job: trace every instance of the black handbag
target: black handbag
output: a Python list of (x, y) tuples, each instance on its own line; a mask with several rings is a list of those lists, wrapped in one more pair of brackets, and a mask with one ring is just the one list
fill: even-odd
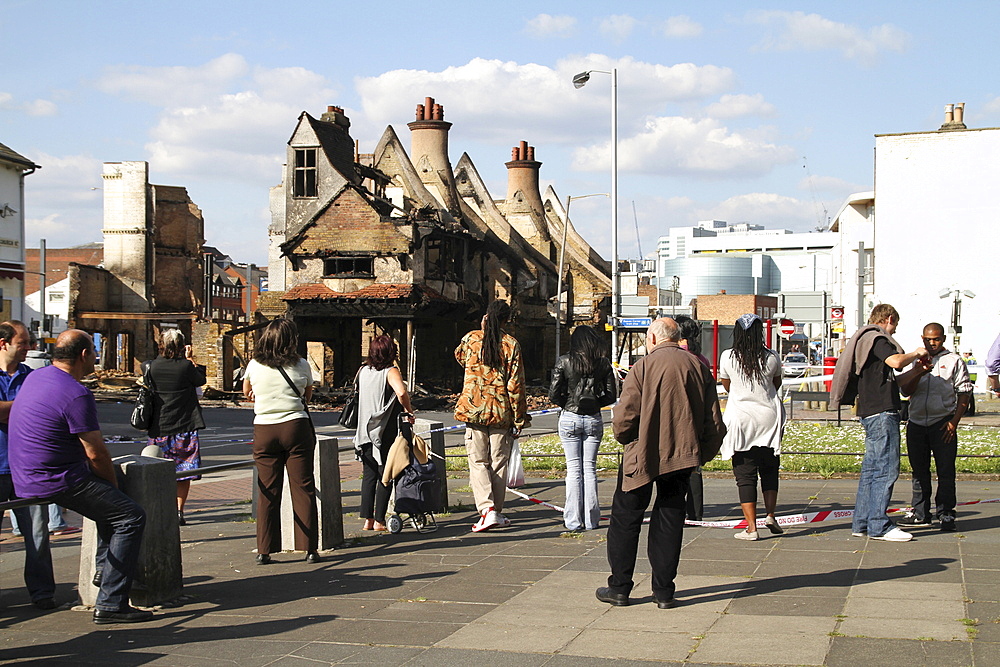
[(356, 429), (358, 425), (359, 417), (358, 377), (360, 370), (359, 368), (359, 373), (355, 376), (351, 391), (348, 396), (339, 418), (339, 424), (345, 428)]
[(150, 372), (149, 365), (145, 370), (133, 410), (130, 419), (130, 424), (135, 428), (142, 431), (146, 431), (152, 426), (153, 418), (153, 405), (155, 390)]

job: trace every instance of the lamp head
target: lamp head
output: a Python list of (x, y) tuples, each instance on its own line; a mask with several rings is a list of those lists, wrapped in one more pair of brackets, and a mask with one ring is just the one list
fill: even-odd
[(574, 87), (578, 89), (583, 87), (590, 79), (591, 71), (584, 71), (574, 76), (572, 80)]
[(939, 292), (939, 298), (943, 298), (941, 299), (947, 298), (951, 295), (952, 291), (953, 290), (949, 289), (945, 288), (946, 289), (941, 289)]

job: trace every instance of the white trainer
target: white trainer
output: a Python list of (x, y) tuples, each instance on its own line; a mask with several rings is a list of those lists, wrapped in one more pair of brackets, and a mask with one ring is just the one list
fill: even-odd
[(869, 536), (871, 539), (894, 542), (904, 542), (909, 541), (913, 538), (911, 534), (897, 527), (893, 527), (886, 533), (880, 536)]
[(498, 515), (492, 507), (489, 510), (481, 515), (479, 520), (472, 528), (472, 532), (482, 532), (499, 525)]

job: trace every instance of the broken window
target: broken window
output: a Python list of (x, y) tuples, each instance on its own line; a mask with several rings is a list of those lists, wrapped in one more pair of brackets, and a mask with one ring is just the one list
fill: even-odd
[(317, 149), (313, 148), (306, 149), (295, 149), (294, 179), (293, 186), (293, 197), (317, 197), (316, 157)]
[(324, 260), (324, 276), (330, 278), (374, 278), (374, 257), (335, 257)]
[(426, 274), (427, 278), (462, 280), (464, 273), (464, 265), (462, 259), (460, 242), (451, 239), (429, 239), (426, 243)]

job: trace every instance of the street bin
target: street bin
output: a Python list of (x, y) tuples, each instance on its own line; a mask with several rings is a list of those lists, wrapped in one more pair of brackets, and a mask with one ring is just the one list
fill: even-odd
[[(837, 361), (837, 357), (828, 357), (823, 358), (824, 375), (832, 375), (835, 369)], [(824, 381), (826, 391), (830, 393), (832, 385), (832, 379)]]

